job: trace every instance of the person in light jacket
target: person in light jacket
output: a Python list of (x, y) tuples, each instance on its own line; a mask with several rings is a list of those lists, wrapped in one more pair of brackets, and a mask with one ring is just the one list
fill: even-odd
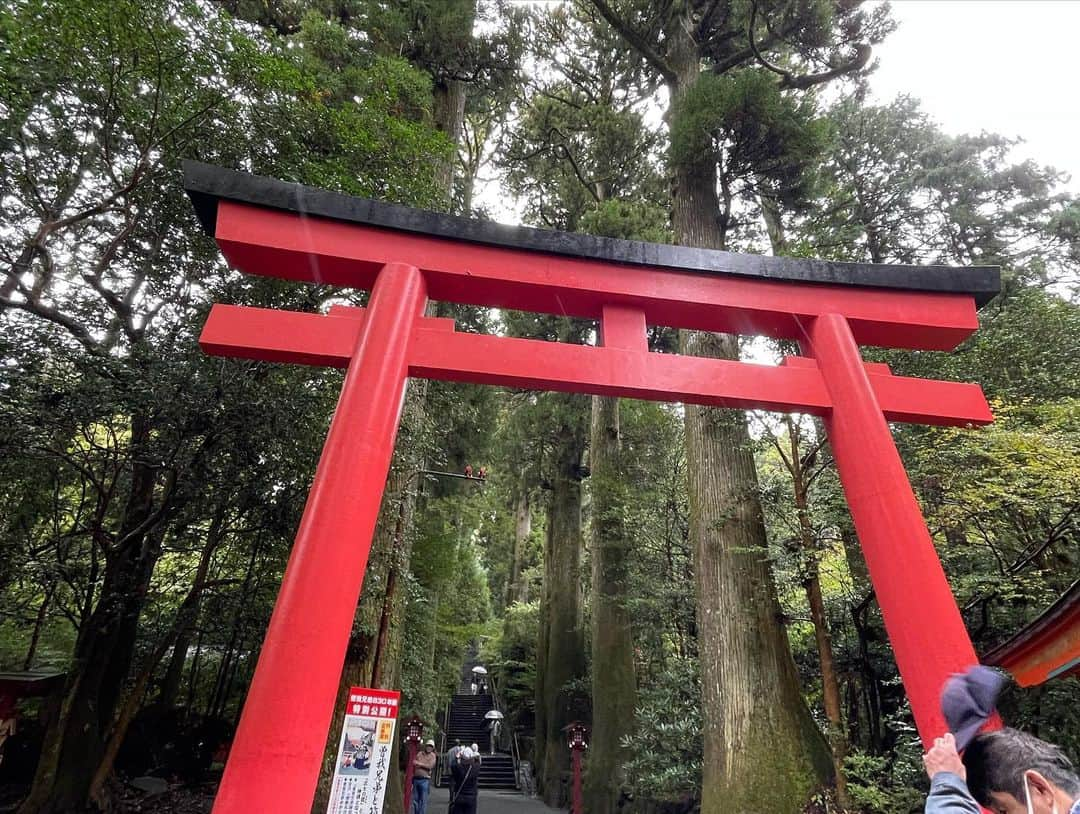
[(1015, 729), (1006, 728), (977, 735), (960, 756), (954, 736), (950, 733), (938, 739), (924, 757), (924, 764), (931, 781), (931, 790), (925, 806), (925, 814), (981, 814), (980, 804), (995, 814), (1080, 814), (1080, 778), (1074, 765), (1059, 747)]

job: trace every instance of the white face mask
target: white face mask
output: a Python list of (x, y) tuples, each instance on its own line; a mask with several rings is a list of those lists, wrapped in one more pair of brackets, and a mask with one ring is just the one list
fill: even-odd
[[(1028, 773), (1024, 772), (1023, 778), (1026, 802), (1028, 814), (1034, 814), (1029, 783)], [(1059, 810), (1056, 801), (1054, 801), (1051, 814), (1059, 814)]]

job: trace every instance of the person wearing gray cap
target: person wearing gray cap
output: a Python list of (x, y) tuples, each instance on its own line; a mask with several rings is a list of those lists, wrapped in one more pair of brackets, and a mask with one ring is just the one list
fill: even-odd
[(1005, 677), (987, 667), (975, 667), (963, 674), (953, 676), (946, 685), (942, 698), (942, 709), (951, 732), (935, 740), (934, 746), (924, 755), (924, 764), (931, 781), (931, 791), (926, 803), (925, 814), (980, 814), (980, 804), (996, 814), (1080, 814), (1080, 777), (1072, 763), (1060, 748), (1018, 730), (1007, 728), (979, 734), (979, 730), (993, 715), (997, 697)]

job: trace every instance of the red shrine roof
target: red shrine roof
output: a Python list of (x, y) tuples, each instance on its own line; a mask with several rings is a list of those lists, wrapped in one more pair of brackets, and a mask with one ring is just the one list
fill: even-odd
[(1006, 641), (984, 655), (984, 663), (1003, 668), (1010, 672), (1021, 687), (1042, 684), (1051, 679), (1080, 674), (1080, 579), (1063, 596), (1034, 621)]

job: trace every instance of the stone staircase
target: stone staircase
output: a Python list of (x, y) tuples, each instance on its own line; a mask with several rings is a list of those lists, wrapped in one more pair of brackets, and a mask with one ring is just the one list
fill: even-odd
[[(479, 787), (490, 789), (517, 789), (516, 770), (513, 755), (497, 749), (493, 755), (490, 734), (485, 714), (494, 708), (493, 696), (489, 694), (472, 695), (470, 691), (471, 671), (475, 663), (475, 657), (468, 658), (462, 672), (462, 680), (457, 693), (451, 699), (445, 724), (447, 750), (459, 739), (462, 746), (469, 746), (474, 743), (479, 746), (482, 758), (478, 780)], [(449, 786), (450, 776), (449, 766), (441, 772), (440, 786)]]

